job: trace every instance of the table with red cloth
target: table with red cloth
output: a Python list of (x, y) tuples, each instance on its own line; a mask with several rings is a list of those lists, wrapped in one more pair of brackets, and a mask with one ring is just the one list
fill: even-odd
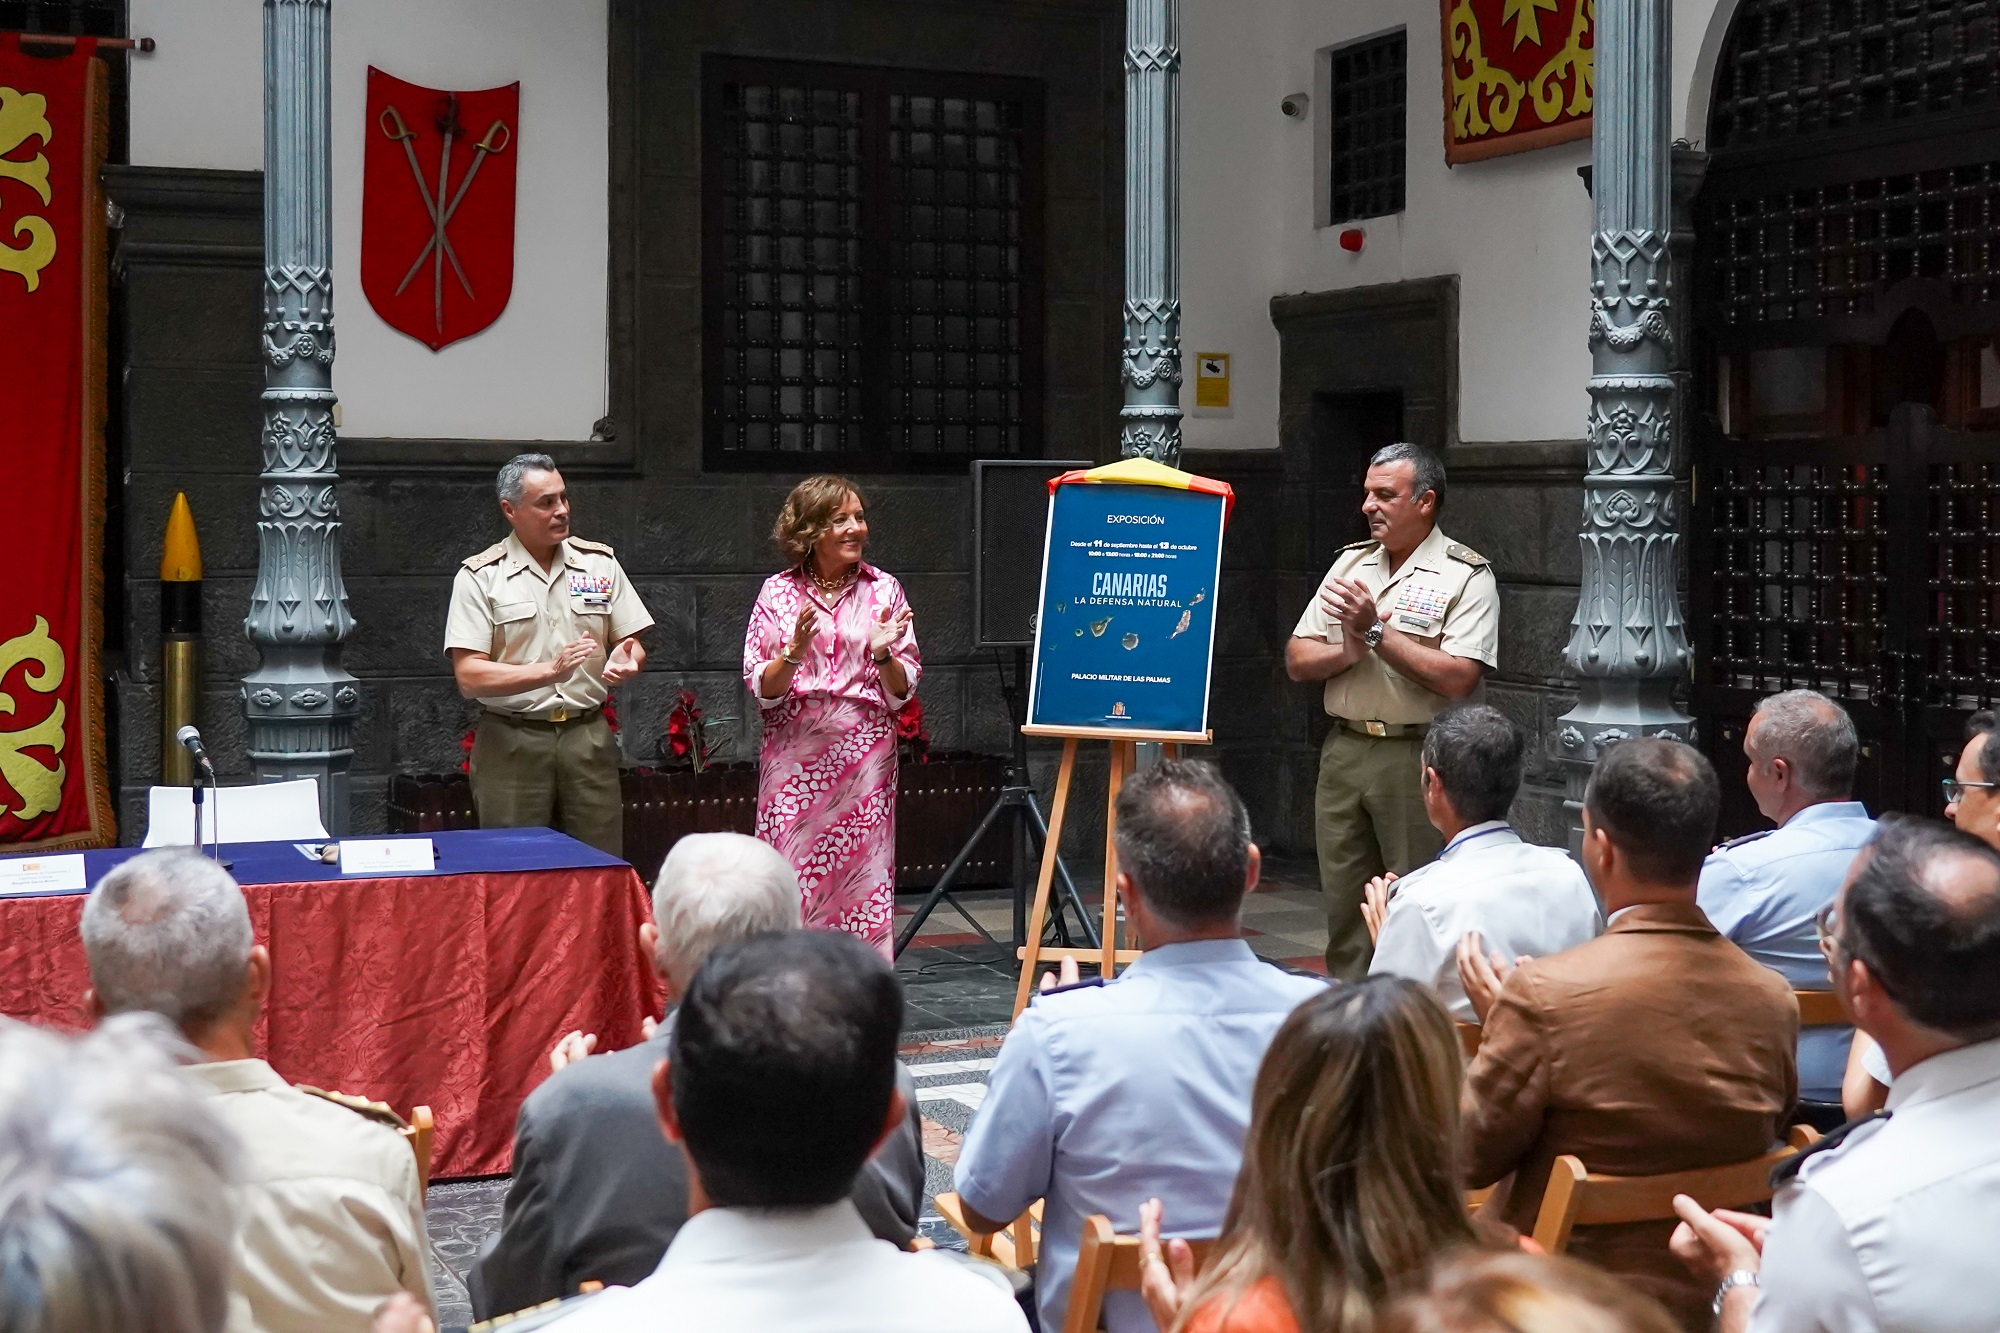
[[(344, 877), (287, 843), (224, 844), (221, 852), (246, 894), (255, 938), (272, 953), (272, 990), (257, 1029), (258, 1050), (287, 1081), (379, 1099), (404, 1113), (428, 1104), (436, 1120), (432, 1171), (438, 1178), (503, 1173), (510, 1169), (514, 1121), (521, 1101), (548, 1072), (547, 1051), (568, 1030), (596, 1032), (601, 1051), (637, 1044), (643, 1018), (660, 1013), (664, 994), (638, 944), (637, 931), (650, 917), (646, 888), (630, 865), (549, 829), (435, 832), (435, 871)], [(87, 1027), (84, 997), (89, 980), (78, 928), (84, 894), (71, 893), (0, 897), (0, 1015), (57, 1027)], [(84, 852), (90, 884), (140, 849)]]

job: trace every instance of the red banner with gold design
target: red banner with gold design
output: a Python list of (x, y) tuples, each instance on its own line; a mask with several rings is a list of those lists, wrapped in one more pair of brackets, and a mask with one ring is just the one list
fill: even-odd
[(0, 436), (10, 495), (6, 577), (0, 580), (0, 849), (83, 847), (116, 841), (105, 764), (99, 652), (101, 636), (106, 293), (104, 207), (99, 179), (106, 133), (105, 67), (86, 38), (73, 49), (37, 45), (26, 51), (12, 34), (0, 36)]
[(1589, 135), (1594, 91), (1594, 0), (1442, 0), (1445, 144), (1447, 161), (1452, 164), (1538, 148)]

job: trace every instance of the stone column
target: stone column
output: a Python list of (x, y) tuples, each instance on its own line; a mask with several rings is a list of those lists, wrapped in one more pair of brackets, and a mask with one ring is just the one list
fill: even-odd
[(333, 421), (330, 165), (330, 0), (264, 0), (265, 122), (264, 196), (263, 467), (259, 509), (259, 565), (244, 630), (260, 652), (260, 666), (241, 682), (252, 766), (259, 782), (317, 778), (324, 822), (335, 835), (348, 831), (352, 731), (361, 695), (356, 682), (339, 664), (341, 646), (353, 627), (340, 567), (336, 443)]
[(1566, 770), (1572, 846), (1579, 844), (1582, 793), (1601, 746), (1639, 734), (1692, 738), (1692, 720), (1672, 699), (1673, 688), (1690, 670), (1691, 652), (1680, 601), (1680, 506), (1674, 409), (1671, 233), (1670, 0), (1598, 0), (1592, 178), (1595, 224), (1591, 242), (1591, 379), (1581, 543), (1581, 589), (1566, 659), (1581, 681), (1580, 700), (1562, 719), (1558, 739)]
[(1126, 212), (1124, 330), (1121, 369), (1125, 400), (1121, 412), (1121, 456), (1144, 456), (1177, 467), (1181, 446), (1179, 391), (1182, 382), (1179, 301), (1179, 163), (1178, 158), (1179, 0), (1127, 0), (1126, 97)]

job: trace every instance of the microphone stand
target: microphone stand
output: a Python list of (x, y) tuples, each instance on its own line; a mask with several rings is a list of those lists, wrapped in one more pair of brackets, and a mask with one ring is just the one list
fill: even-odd
[(224, 870), (233, 868), (233, 862), (224, 859), (221, 854), (219, 794), (216, 811), (210, 825), (210, 842), (204, 843), (203, 820), (205, 787), (217, 786), (211, 761), (204, 757), (199, 757), (192, 766), (192, 796), (195, 845), (198, 853), (210, 856)]

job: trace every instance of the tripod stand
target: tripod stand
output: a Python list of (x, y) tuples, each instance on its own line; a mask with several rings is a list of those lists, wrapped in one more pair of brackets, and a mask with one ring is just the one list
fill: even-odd
[[(1001, 671), (1001, 688), (1013, 726), (1013, 748), (1005, 786), (896, 940), (893, 951), (900, 956), (941, 901), (950, 895), (951, 886), (995, 823), (1004, 816), (1011, 824), (1013, 912), (1013, 941), (1017, 948), (1025, 946), (1029, 887), (1027, 869), (1035, 850), (1030, 843), (1030, 830), (1046, 844), (1049, 830), (1029, 778), (1026, 739), (1020, 728), (1024, 719), (1022, 692), (1027, 673), (1026, 647), (1016, 647), (1013, 682)], [(1059, 853), (1054, 860), (1064, 895), (1053, 915), (1055, 928), (1064, 945), (1072, 942), (1061, 908), (1065, 900), (1074, 913), (1089, 947), (1098, 948), (1100, 940)], [(986, 932), (953, 897), (952, 906), (984, 936)]]

